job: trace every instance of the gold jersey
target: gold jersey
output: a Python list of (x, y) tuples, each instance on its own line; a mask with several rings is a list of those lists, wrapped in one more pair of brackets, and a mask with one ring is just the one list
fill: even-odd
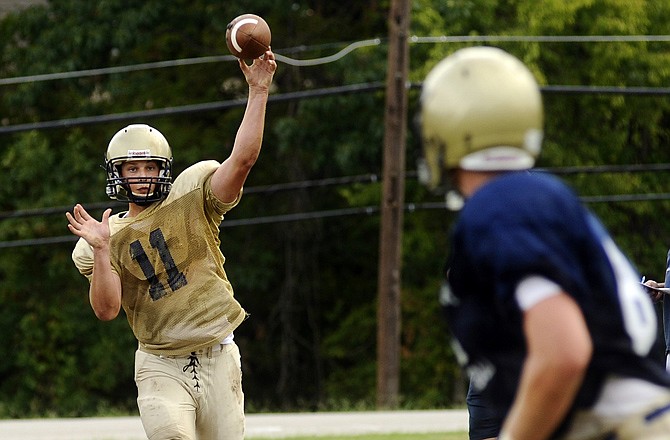
[[(241, 194), (232, 203), (222, 203), (211, 192), (211, 177), (219, 164), (215, 161), (204, 161), (189, 167), (177, 177), (167, 198), (148, 207), (136, 217), (125, 218), (123, 213), (110, 216), (110, 257), (113, 270), (119, 275), (122, 287), (122, 305), (129, 323), (143, 351), (163, 355), (181, 355), (216, 344), (229, 335), (246, 317), (245, 311), (233, 296), (233, 290), (223, 267), (225, 259), (220, 250), (219, 227), (225, 213), (238, 204)], [(79, 239), (71, 256), (79, 271), (91, 281), (93, 269), (93, 250), (84, 239)]]

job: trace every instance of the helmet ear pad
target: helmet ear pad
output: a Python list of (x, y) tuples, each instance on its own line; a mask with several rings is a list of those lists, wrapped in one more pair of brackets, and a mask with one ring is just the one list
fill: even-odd
[[(140, 205), (147, 205), (165, 199), (169, 193), (172, 183), (172, 154), (171, 149), (166, 139), (159, 131), (152, 127), (144, 124), (132, 124), (118, 131), (112, 138), (107, 149), (104, 168), (107, 174), (107, 180), (106, 193), (111, 199), (133, 203)], [(153, 185), (153, 191), (148, 194), (133, 194), (130, 188), (130, 184), (134, 178), (129, 179), (122, 176), (121, 169), (122, 163), (131, 161), (155, 161), (160, 168), (158, 177), (150, 177), (141, 179), (147, 181)]]

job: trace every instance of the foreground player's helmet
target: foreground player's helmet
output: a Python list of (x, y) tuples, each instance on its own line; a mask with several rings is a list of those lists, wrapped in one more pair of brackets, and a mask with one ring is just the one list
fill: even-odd
[[(105, 167), (107, 174), (107, 180), (106, 193), (111, 199), (130, 202), (140, 205), (145, 205), (162, 200), (168, 195), (172, 184), (171, 178), (172, 158), (171, 149), (166, 139), (159, 131), (152, 127), (144, 124), (132, 124), (118, 131), (112, 138), (107, 149), (105, 161)], [(128, 161), (155, 161), (159, 167), (159, 176), (142, 178), (125, 178), (121, 176), (121, 164)], [(132, 194), (129, 183), (136, 183), (140, 181), (152, 183), (153, 191), (147, 194)]]
[(433, 189), (444, 185), (443, 178), (445, 172), (457, 168), (474, 171), (494, 171), (531, 169), (541, 149), (543, 118), (543, 109), (539, 87), (532, 74), (523, 63), (503, 50), (491, 47), (472, 47), (457, 51), (437, 64), (427, 76), (424, 82), (421, 98), (421, 132), (423, 148), (423, 158), (419, 167), (419, 177), (424, 184)]

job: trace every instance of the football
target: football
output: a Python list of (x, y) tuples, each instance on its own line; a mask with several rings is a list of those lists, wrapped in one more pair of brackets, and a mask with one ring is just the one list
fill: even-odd
[(231, 53), (235, 56), (242, 59), (254, 59), (263, 55), (269, 48), (271, 40), (271, 32), (269, 27), (265, 20), (259, 16), (254, 14), (244, 14), (235, 18), (227, 25), (226, 34), (226, 43)]

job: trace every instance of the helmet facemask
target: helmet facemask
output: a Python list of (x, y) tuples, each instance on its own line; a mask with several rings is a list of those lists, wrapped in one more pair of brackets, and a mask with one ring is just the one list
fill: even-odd
[(454, 170), (445, 168), (441, 164), (445, 163), (446, 145), (442, 144), (439, 138), (433, 137), (429, 139), (425, 139), (423, 135), (421, 116), (420, 110), (414, 120), (413, 127), (415, 135), (419, 140), (420, 146), (419, 150), (420, 154), (416, 161), (418, 181), (432, 192), (439, 195), (444, 195), (445, 199), (445, 207), (451, 211), (459, 211), (464, 205), (465, 199), (459, 190), (456, 181), (456, 176)]
[[(171, 159), (152, 157), (140, 159), (142, 160), (157, 162), (160, 170), (158, 176), (132, 177), (122, 177), (121, 168), (123, 163), (129, 161), (140, 160), (136, 157), (130, 157), (126, 156), (117, 158), (112, 161), (106, 161), (105, 167), (107, 174), (107, 179), (106, 194), (112, 199), (124, 202), (134, 203), (140, 206), (146, 206), (158, 201), (163, 200), (168, 194), (171, 188), (172, 183), (171, 176)], [(131, 184), (146, 183), (152, 185), (152, 190), (146, 194), (136, 194), (131, 191)]]

